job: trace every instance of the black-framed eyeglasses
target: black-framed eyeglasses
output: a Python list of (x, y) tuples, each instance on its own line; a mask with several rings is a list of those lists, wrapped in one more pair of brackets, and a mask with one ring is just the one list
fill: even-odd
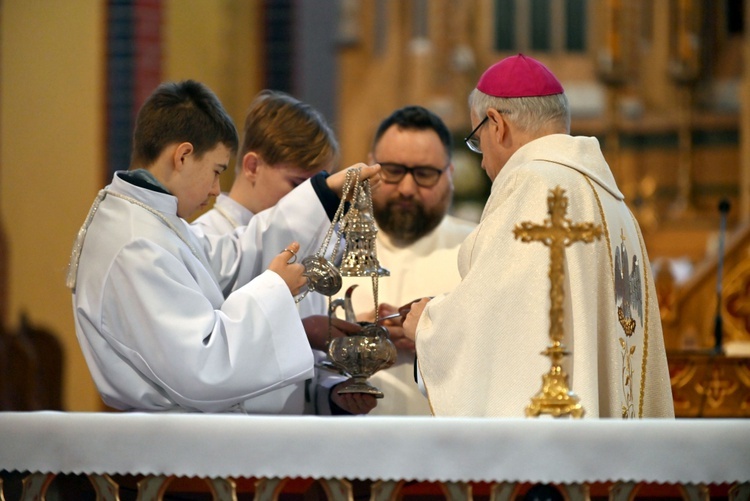
[(419, 166), (409, 167), (401, 164), (389, 162), (378, 162), (381, 167), (380, 175), (383, 182), (390, 184), (400, 183), (407, 173), (411, 174), (416, 184), (421, 187), (430, 188), (437, 184), (441, 176), (450, 165), (450, 163), (441, 169), (430, 166)]
[(486, 115), (482, 121), (478, 124), (464, 140), (465, 143), (470, 150), (479, 154), (482, 154), (482, 150), (480, 144), (480, 138), (475, 136), (479, 129), (486, 123), (490, 116)]

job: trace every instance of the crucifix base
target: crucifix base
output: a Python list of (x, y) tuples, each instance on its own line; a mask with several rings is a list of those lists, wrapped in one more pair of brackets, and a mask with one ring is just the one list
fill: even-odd
[(560, 370), (556, 372), (554, 367), (550, 372), (542, 376), (543, 382), (543, 388), (531, 399), (531, 403), (526, 407), (525, 411), (526, 417), (537, 417), (543, 414), (550, 415), (554, 417), (561, 417), (570, 415), (574, 418), (579, 418), (583, 417), (585, 411), (581, 405), (578, 396), (569, 389), (568, 378), (566, 374)]

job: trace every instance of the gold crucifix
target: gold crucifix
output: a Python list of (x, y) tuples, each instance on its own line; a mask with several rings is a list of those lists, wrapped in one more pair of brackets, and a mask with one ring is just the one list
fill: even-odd
[(552, 342), (542, 354), (548, 356), (551, 361), (551, 370), (542, 377), (543, 381), (542, 389), (533, 397), (531, 403), (525, 410), (527, 417), (537, 417), (541, 414), (549, 414), (557, 417), (571, 415), (575, 418), (581, 418), (585, 412), (577, 397), (569, 388), (568, 377), (561, 365), (563, 357), (570, 354), (563, 345), (564, 258), (565, 247), (577, 242), (591, 243), (594, 239), (601, 239), (602, 227), (590, 222), (574, 224), (567, 217), (568, 198), (564, 195), (565, 190), (558, 186), (551, 191), (547, 199), (549, 217), (540, 225), (524, 222), (514, 228), (514, 237), (525, 243), (539, 241), (550, 248), (550, 262), (549, 275), (551, 283), (550, 292), (550, 325), (549, 336)]

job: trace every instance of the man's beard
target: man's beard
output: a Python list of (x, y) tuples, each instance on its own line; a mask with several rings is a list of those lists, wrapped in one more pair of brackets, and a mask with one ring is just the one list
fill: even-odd
[(405, 199), (399, 198), (388, 201), (384, 206), (373, 206), (374, 216), (380, 230), (385, 232), (399, 247), (410, 245), (431, 232), (440, 224), (448, 208), (449, 198), (443, 201), (437, 206), (429, 210), (425, 208), (423, 203), (416, 200), (411, 200), (411, 206), (406, 208), (399, 206)]

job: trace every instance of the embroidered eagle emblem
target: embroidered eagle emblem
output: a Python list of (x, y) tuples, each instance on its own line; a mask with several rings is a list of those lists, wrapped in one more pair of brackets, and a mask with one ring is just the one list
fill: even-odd
[(638, 325), (635, 316), (643, 325), (643, 304), (641, 270), (640, 262), (637, 254), (630, 257), (625, 242), (626, 238), (624, 228), (620, 230), (621, 244), (614, 249), (614, 282), (618, 321), (626, 336), (619, 338), (621, 350), (622, 403), (622, 418), (635, 418), (635, 412), (634, 398), (635, 384), (633, 379), (635, 370), (633, 358), (636, 350), (636, 345), (630, 345), (629, 340), (635, 332)]
[(622, 244), (615, 249), (615, 294), (616, 304), (622, 307), (623, 313), (626, 317), (631, 318), (636, 314), (641, 322), (643, 322), (643, 307), (640, 263), (637, 255), (633, 255), (631, 261), (624, 240), (624, 233), (621, 238), (623, 239)]

